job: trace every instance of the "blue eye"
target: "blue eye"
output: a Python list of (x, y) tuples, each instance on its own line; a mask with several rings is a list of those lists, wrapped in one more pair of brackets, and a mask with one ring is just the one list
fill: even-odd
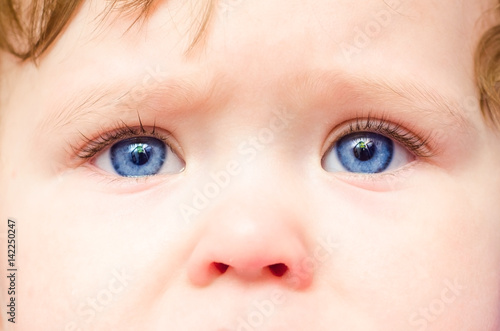
[(153, 137), (135, 137), (122, 140), (114, 144), (101, 155), (96, 158), (95, 165), (109, 172), (113, 172), (124, 177), (136, 177), (151, 176), (160, 173), (173, 173), (182, 171), (184, 167), (184, 163), (163, 141)]
[(354, 132), (343, 137), (324, 155), (322, 163), (324, 169), (331, 172), (340, 171), (345, 171), (355, 173), (364, 173), (373, 174), (396, 169), (413, 160), (413, 155), (400, 145), (392, 141), (391, 139), (379, 134), (370, 132)]

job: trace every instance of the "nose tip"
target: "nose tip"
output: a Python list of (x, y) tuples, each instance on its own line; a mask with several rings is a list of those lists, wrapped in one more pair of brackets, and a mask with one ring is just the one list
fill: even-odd
[(207, 286), (213, 282), (231, 278), (243, 281), (277, 281), (291, 287), (302, 288), (310, 284), (312, 280), (313, 270), (302, 268), (302, 262), (306, 260), (308, 256), (305, 242), (299, 229), (290, 225), (289, 220), (277, 220), (266, 222), (255, 221), (248, 218), (243, 218), (230, 222), (215, 222), (207, 227), (193, 250), (188, 262), (188, 275), (191, 282), (197, 286)]
[[(245, 282), (270, 281), (274, 280), (292, 288), (299, 289), (306, 287), (311, 283), (313, 270), (308, 270), (301, 267), (300, 263), (284, 262), (273, 263), (263, 262), (258, 266), (254, 264), (245, 266), (238, 264), (230, 264), (230, 262), (218, 262), (209, 260), (199, 259), (197, 263), (191, 261), (188, 271), (188, 275), (192, 284), (202, 287), (207, 286), (214, 282), (226, 278), (235, 278)], [(191, 257), (193, 261), (197, 257)], [(220, 257), (217, 261), (221, 261)]]

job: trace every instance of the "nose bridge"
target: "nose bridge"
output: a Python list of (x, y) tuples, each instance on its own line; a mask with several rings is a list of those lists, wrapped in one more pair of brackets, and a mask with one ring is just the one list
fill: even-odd
[(246, 92), (256, 99), (264, 99), (258, 101), (252, 100), (246, 101), (239, 97), (232, 101), (226, 106), (222, 116), (210, 125), (210, 141), (217, 141), (215, 148), (220, 148), (221, 152), (216, 154), (235, 160), (243, 166), (248, 163), (252, 163), (259, 157), (264, 155), (268, 152), (276, 149), (285, 142), (292, 132), (294, 121), (297, 116), (296, 112), (292, 109), (278, 102), (271, 101), (268, 92), (259, 90), (251, 92)]
[(203, 223), (203, 229), (198, 235), (200, 236), (189, 258), (188, 265), (188, 273), (190, 281), (197, 286), (207, 286), (216, 280), (221, 281), (231, 278), (249, 282), (260, 280), (279, 281), (288, 286), (299, 288), (304, 288), (312, 282), (314, 270), (304, 270), (302, 263), (308, 256), (309, 250), (307, 233), (304, 229), (304, 220), (300, 220), (292, 212), (292, 208), (287, 208), (280, 202), (268, 198), (265, 194), (260, 196), (256, 195), (247, 196), (235, 194), (219, 202), (202, 216), (199, 221)]

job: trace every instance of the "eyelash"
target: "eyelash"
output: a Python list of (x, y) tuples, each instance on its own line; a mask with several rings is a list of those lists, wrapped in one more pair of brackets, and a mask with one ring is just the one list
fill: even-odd
[[(402, 128), (402, 124), (393, 123), (383, 120), (377, 120), (370, 117), (364, 118), (357, 117), (349, 123), (348, 127), (342, 133), (337, 136), (338, 138), (329, 145), (334, 146), (338, 140), (347, 135), (353, 133), (366, 131), (378, 133), (389, 137), (395, 140), (408, 149), (418, 157), (429, 157), (433, 155), (429, 146), (429, 142), (430, 134), (423, 138), (419, 135)], [(85, 147), (78, 149), (73, 148), (73, 150), (78, 150), (77, 156), (82, 159), (90, 159), (99, 153), (105, 148), (120, 140), (140, 136), (150, 136), (161, 140), (168, 145), (168, 138), (158, 133), (154, 124), (152, 130), (147, 130), (140, 121), (139, 128), (130, 127), (124, 123), (116, 125), (114, 130), (99, 133), (97, 139), (91, 139), (82, 134), (85, 141)]]
[(429, 142), (430, 135), (417, 134), (407, 130), (400, 124), (387, 121), (383, 119), (379, 120), (370, 117), (364, 118), (358, 117), (349, 123), (348, 127), (340, 134), (337, 137), (329, 146), (334, 146), (341, 138), (349, 134), (359, 132), (371, 132), (378, 133), (393, 139), (405, 147), (417, 156), (425, 158), (430, 157), (433, 155)]
[(152, 129), (147, 131), (143, 126), (141, 121), (139, 128), (130, 127), (124, 123), (116, 125), (115, 129), (110, 131), (100, 132), (97, 139), (91, 139), (82, 134), (85, 141), (85, 147), (78, 149), (73, 148), (73, 150), (78, 150), (77, 156), (82, 159), (89, 159), (100, 153), (105, 148), (120, 140), (130, 138), (141, 136), (148, 136), (156, 138), (162, 141), (167, 145), (170, 146), (168, 142), (168, 136), (160, 134), (156, 131), (156, 126), (154, 125)]

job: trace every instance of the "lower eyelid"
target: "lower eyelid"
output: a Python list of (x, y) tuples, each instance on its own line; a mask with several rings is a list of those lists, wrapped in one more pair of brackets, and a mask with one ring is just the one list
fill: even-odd
[(415, 171), (423, 167), (425, 168), (423, 163), (416, 160), (396, 170), (388, 172), (371, 174), (355, 173), (342, 172), (334, 173), (324, 173), (327, 175), (326, 180), (332, 181), (336, 183), (335, 186), (338, 186), (338, 181), (357, 188), (369, 191), (378, 192), (398, 191), (410, 187), (414, 180)]

